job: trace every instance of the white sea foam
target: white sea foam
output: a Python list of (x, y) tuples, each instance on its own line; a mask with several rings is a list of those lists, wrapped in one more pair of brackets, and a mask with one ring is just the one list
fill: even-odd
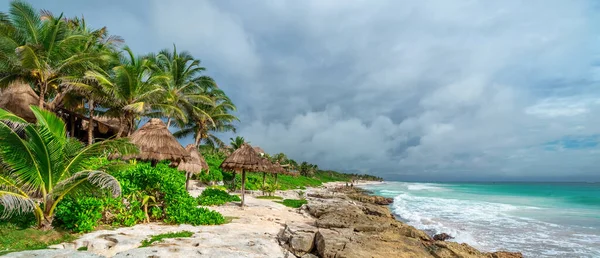
[[(527, 257), (600, 257), (600, 237), (599, 232), (583, 234), (579, 231), (587, 229), (574, 229), (528, 217), (522, 217), (515, 215), (522, 211), (532, 210), (536, 207), (527, 207), (476, 200), (458, 199), (449, 198), (441, 194), (437, 197), (417, 196), (414, 191), (445, 189), (436, 185), (420, 184), (401, 185), (406, 190), (395, 197), (392, 207), (393, 212), (409, 224), (417, 228), (435, 233), (447, 233), (454, 237), (453, 241), (467, 243), (477, 248), (487, 251), (506, 250), (523, 252)], [(543, 209), (537, 211), (544, 213)]]
[(446, 191), (447, 189), (440, 186), (441, 185), (430, 183), (408, 183), (406, 187), (407, 187), (408, 190), (413, 191)]

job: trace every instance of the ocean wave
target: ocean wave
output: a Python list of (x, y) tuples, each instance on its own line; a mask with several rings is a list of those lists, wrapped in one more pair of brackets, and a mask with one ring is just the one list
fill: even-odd
[(487, 251), (505, 250), (522, 252), (531, 257), (550, 257), (576, 253), (578, 257), (599, 257), (600, 249), (592, 247), (593, 241), (597, 241), (599, 236), (592, 233), (586, 234), (568, 229), (561, 225), (545, 222), (531, 218), (516, 216), (514, 212), (532, 209), (532, 207), (523, 207), (514, 205), (473, 200), (453, 199), (434, 197), (417, 196), (407, 192), (396, 195), (391, 210), (404, 221), (415, 227), (433, 234), (446, 233), (454, 237), (453, 241), (467, 243), (479, 249)]
[(408, 190), (413, 191), (448, 191), (449, 189), (443, 187), (438, 184), (428, 183), (406, 183), (406, 186)]

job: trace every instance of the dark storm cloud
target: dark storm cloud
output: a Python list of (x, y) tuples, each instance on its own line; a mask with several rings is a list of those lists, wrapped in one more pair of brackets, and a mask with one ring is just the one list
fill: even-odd
[(545, 143), (599, 134), (600, 80), (600, 12), (595, 1), (572, 0), (540, 1), (402, 1), (396, 0), (364, 1), (109, 1), (95, 2), (58, 0), (51, 4), (45, 1), (32, 1), (33, 5), (69, 15), (84, 14), (92, 25), (107, 25), (112, 33), (123, 36), (130, 46), (141, 53), (158, 50), (174, 43), (200, 57), (209, 71), (238, 105), (241, 120), (239, 134), (270, 152), (284, 152), (298, 160), (307, 160), (326, 168), (376, 173), (394, 179), (435, 180), (503, 180), (572, 178), (579, 181), (598, 177), (599, 147), (547, 149)]

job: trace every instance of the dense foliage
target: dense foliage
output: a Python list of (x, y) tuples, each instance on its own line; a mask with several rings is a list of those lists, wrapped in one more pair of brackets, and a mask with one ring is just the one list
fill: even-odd
[[(107, 189), (115, 196), (120, 195), (121, 189), (116, 179), (102, 170), (93, 169), (91, 159), (108, 151), (118, 151), (122, 153), (133, 153), (138, 149), (126, 140), (109, 140), (85, 146), (78, 141), (67, 136), (64, 122), (53, 113), (34, 107), (30, 107), (37, 119), (37, 124), (28, 123), (10, 112), (0, 109), (0, 120), (8, 122), (0, 122), (0, 205), (4, 206), (0, 218), (6, 218), (13, 215), (34, 212), (39, 227), (50, 228), (53, 220), (56, 207), (66, 196), (79, 190)], [(37, 200), (36, 196), (42, 197)]]
[(221, 224), (225, 222), (224, 217), (217, 212), (211, 211), (207, 209), (197, 207), (197, 200), (191, 196), (185, 189), (185, 177), (183, 173), (163, 163), (159, 164), (155, 167), (151, 167), (149, 163), (140, 163), (132, 168), (113, 174), (121, 183), (123, 187), (125, 196), (135, 192), (141, 192), (146, 195), (153, 196), (156, 198), (156, 205), (157, 209), (162, 209), (163, 213), (155, 214), (162, 218), (168, 223), (200, 225), (206, 225)]
[(198, 198), (198, 204), (205, 206), (209, 206), (222, 205), (228, 202), (241, 201), (239, 196), (230, 194), (226, 191), (214, 188), (206, 188), (201, 194)]
[[(112, 173), (122, 186), (123, 190), (122, 197), (80, 195), (65, 199), (62, 204), (58, 206), (55, 224), (63, 228), (76, 232), (89, 232), (101, 223), (114, 226), (131, 226), (151, 220), (177, 224), (208, 225), (221, 224), (225, 222), (224, 217), (217, 212), (197, 207), (198, 201), (185, 190), (185, 176), (181, 172), (162, 163), (154, 167), (147, 163), (139, 163)], [(99, 165), (105, 162), (98, 161)]]

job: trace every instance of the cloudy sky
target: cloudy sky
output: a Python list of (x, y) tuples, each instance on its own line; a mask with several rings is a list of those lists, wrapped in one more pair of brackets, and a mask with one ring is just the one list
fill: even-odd
[(397, 180), (578, 180), (600, 181), (600, 3), (593, 0), (453, 0), (369, 0), (296, 0), (130, 1), (31, 0), (34, 6), (70, 16), (81, 15), (94, 27), (108, 26), (110, 32), (123, 37), (137, 53), (155, 52), (176, 43), (179, 49), (186, 49), (202, 60), (208, 71), (239, 106), (239, 135), (270, 152), (284, 152), (296, 160), (307, 160), (323, 168), (370, 173)]

